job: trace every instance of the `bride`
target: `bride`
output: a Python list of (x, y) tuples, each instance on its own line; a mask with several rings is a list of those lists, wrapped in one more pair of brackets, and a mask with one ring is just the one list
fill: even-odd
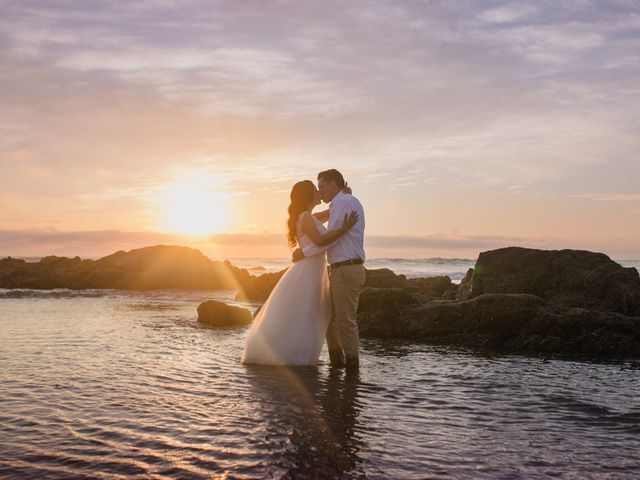
[[(255, 318), (249, 331), (241, 361), (246, 364), (281, 365), (317, 365), (331, 314), (331, 305), (325, 253), (321, 253), (303, 259), (293, 264), (284, 274)], [(319, 219), (310, 213), (320, 202), (320, 195), (313, 182), (306, 180), (294, 184), (290, 196), (291, 202), (288, 208), (288, 238), (290, 247), (298, 246), (303, 247), (311, 243), (321, 246), (330, 244), (346, 233), (359, 219), (355, 212), (345, 216), (342, 227), (336, 230), (327, 231)]]

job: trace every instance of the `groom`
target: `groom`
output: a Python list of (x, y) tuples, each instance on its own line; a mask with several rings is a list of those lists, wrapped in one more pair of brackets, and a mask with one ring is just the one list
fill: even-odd
[(364, 258), (364, 237), (365, 219), (363, 207), (356, 197), (343, 191), (346, 185), (343, 176), (338, 170), (331, 169), (318, 173), (318, 190), (324, 203), (330, 203), (329, 210), (315, 214), (322, 223), (328, 221), (328, 230), (338, 229), (346, 215), (354, 211), (358, 214), (358, 221), (348, 232), (329, 246), (321, 247), (313, 245), (294, 251), (293, 256), (294, 261), (326, 251), (330, 270), (329, 276), (332, 302), (332, 315), (327, 332), (326, 337), (331, 365), (338, 368), (359, 369), (359, 336), (356, 313), (360, 294), (363, 289), (365, 280)]

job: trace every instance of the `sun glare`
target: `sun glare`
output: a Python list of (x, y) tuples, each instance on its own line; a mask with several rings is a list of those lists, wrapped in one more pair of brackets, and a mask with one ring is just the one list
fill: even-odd
[(163, 223), (163, 230), (169, 232), (197, 236), (224, 232), (229, 226), (231, 216), (229, 196), (221, 192), (214, 191), (215, 185), (210, 190), (197, 181), (193, 182), (183, 181), (165, 186), (159, 202), (162, 211)]

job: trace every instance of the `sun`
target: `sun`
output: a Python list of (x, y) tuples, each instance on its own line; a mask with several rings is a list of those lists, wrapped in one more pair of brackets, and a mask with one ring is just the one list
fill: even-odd
[(222, 192), (207, 188), (199, 182), (180, 181), (172, 184), (166, 185), (159, 199), (162, 221), (162, 229), (167, 232), (183, 234), (193, 236), (202, 236), (210, 234), (223, 232), (228, 229), (231, 218), (229, 195)]

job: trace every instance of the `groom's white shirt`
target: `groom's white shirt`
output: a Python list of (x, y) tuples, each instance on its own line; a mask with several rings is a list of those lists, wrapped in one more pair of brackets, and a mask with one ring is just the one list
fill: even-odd
[(330, 213), (327, 230), (334, 230), (340, 228), (343, 222), (345, 214), (349, 214), (354, 210), (358, 215), (358, 222), (345, 234), (328, 246), (321, 247), (314, 244), (310, 244), (302, 248), (303, 252), (306, 257), (312, 256), (326, 251), (328, 264), (332, 264), (348, 260), (360, 258), (365, 261), (364, 240), (365, 218), (363, 207), (355, 196), (340, 191), (334, 198), (329, 205)]

